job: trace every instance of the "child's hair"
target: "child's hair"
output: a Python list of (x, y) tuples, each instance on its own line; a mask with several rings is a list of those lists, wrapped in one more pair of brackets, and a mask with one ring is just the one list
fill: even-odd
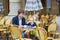
[(34, 20), (33, 15), (30, 15), (27, 17), (27, 21), (28, 21), (31, 19), (29, 18), (33, 18)]

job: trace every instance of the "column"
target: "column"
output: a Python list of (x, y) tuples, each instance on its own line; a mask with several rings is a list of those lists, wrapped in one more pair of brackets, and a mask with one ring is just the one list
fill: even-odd
[(22, 8), (21, 7), (21, 0), (11, 0), (9, 1), (10, 3), (10, 10), (9, 15), (17, 15), (18, 9)]

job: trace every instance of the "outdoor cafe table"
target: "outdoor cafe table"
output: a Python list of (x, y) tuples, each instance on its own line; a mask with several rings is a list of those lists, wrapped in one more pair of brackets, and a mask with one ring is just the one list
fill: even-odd
[[(27, 30), (29, 33), (30, 30), (34, 30), (34, 29), (38, 31), (38, 33), (39, 37), (40, 37), (40, 32), (39, 34), (40, 27), (32, 27), (32, 28), (28, 26), (27, 27), (23, 27), (23, 30)], [(39, 39), (40, 39), (40, 38), (39, 38)]]

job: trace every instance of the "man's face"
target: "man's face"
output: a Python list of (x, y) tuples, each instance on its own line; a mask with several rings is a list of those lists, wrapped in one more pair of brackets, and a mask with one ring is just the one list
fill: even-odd
[(24, 14), (22, 12), (21, 14), (20, 12), (19, 17), (22, 18)]

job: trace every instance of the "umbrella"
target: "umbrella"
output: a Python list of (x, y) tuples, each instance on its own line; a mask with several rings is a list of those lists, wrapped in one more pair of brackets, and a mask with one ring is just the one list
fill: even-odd
[(26, 11), (36, 11), (42, 9), (43, 9), (43, 7), (41, 1), (42, 0), (26, 0), (25, 12)]

